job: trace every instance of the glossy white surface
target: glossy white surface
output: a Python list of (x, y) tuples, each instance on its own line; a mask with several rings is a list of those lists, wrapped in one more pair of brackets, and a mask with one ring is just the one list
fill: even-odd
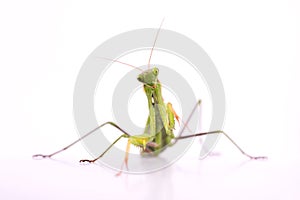
[[(35, 0), (21, 1), (0, 1), (0, 174), (0, 199), (133, 199), (265, 199), (300, 199), (299, 187), (300, 183), (300, 103), (299, 87), (300, 61), (299, 55), (300, 49), (300, 6), (298, 0), (256, 0), (247, 2), (235, 0), (225, 1), (220, 0), (187, 2), (179, 1), (127, 1), (39, 1)], [(77, 160), (91, 157), (82, 146), (78, 145), (53, 160), (31, 160), (31, 154), (52, 152), (78, 138), (73, 119), (72, 107), (74, 84), (82, 63), (95, 47), (114, 35), (134, 29), (158, 26), (164, 16), (166, 17), (163, 27), (183, 34), (196, 41), (207, 52), (214, 62), (222, 79), (226, 96), (226, 119), (224, 129), (246, 151), (255, 155), (266, 155), (270, 158), (266, 161), (247, 161), (224, 137), (219, 141), (215, 150), (222, 155), (198, 161), (200, 147), (197, 141), (185, 156), (169, 168), (156, 173), (143, 175), (126, 175), (116, 178), (113, 171), (98, 165), (80, 165)], [(210, 120), (204, 110), (202, 123), (204, 132), (209, 126)], [(110, 117), (110, 113), (100, 114), (105, 121)], [(133, 113), (133, 119), (139, 117), (141, 113)], [(137, 106), (144, 113), (142, 104)], [(132, 100), (139, 101), (139, 96)]]
[(30, 159), (6, 160), (1, 160), (1, 174), (0, 193), (1, 199), (116, 199), (177, 199), (258, 199), (271, 199), (275, 200), (284, 199), (299, 199), (299, 191), (298, 187), (300, 183), (299, 163), (283, 163), (270, 160), (266, 161), (246, 161), (242, 159), (238, 162), (231, 159), (228, 160), (220, 158), (209, 158), (203, 161), (186, 158), (166, 169), (153, 174), (137, 175), (132, 175), (124, 174), (117, 178), (113, 172), (97, 165), (92, 165), (84, 166), (72, 161), (57, 161), (49, 160), (35, 161)]

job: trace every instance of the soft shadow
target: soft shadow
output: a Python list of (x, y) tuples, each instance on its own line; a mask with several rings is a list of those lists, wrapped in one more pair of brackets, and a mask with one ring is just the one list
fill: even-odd
[(259, 162), (259, 163), (268, 161), (268, 159), (262, 159), (258, 160), (252, 159), (249, 159), (245, 160), (242, 162), (238, 164), (234, 167), (232, 168), (235, 169), (240, 169), (244, 167), (245, 167), (251, 163)]

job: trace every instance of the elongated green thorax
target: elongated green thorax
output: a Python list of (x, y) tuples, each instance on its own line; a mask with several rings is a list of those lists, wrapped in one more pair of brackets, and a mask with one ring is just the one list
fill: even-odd
[(149, 145), (145, 147), (144, 151), (150, 152), (154, 152), (155, 154), (159, 154), (164, 147), (169, 144), (172, 138), (174, 138), (173, 132), (174, 126), (174, 115), (170, 109), (169, 104), (164, 103), (161, 91), (161, 85), (157, 77), (159, 72), (158, 68), (155, 67), (145, 71), (138, 76), (138, 80), (143, 83), (148, 102), (149, 114), (144, 132), (144, 135), (148, 135), (150, 140), (152, 137), (152, 144), (155, 143), (155, 147)]

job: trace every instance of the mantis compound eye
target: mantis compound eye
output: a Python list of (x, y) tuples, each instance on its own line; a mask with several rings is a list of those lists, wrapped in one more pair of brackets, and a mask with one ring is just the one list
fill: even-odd
[(158, 75), (159, 71), (158, 68), (154, 67), (156, 68), (153, 68), (153, 71), (154, 75)]

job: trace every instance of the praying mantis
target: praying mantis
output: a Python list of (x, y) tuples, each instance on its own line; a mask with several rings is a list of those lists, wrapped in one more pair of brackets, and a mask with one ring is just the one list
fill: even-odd
[(144, 70), (144, 71), (138, 67), (116, 60), (108, 58), (101, 58), (129, 66), (142, 72), (136, 78), (142, 85), (147, 98), (149, 113), (144, 131), (141, 135), (134, 135), (127, 132), (114, 122), (109, 121), (102, 124), (92, 130), (70, 144), (59, 150), (47, 155), (41, 154), (32, 155), (35, 158), (49, 158), (64, 151), (89, 136), (96, 131), (104, 126), (109, 125), (119, 130), (122, 134), (114, 142), (110, 144), (104, 152), (94, 159), (83, 159), (79, 162), (88, 163), (93, 163), (103, 157), (117, 142), (123, 138), (127, 139), (127, 143), (124, 160), (120, 172), (122, 171), (124, 164), (128, 170), (128, 163), (130, 148), (132, 144), (140, 149), (141, 154), (159, 155), (163, 150), (176, 144), (177, 140), (182, 140), (188, 138), (214, 134), (221, 134), (225, 136), (242, 154), (251, 159), (265, 159), (268, 157), (262, 156), (252, 156), (248, 154), (228, 135), (224, 131), (220, 130), (198, 133), (192, 133), (189, 135), (181, 135), (188, 128), (188, 124), (196, 109), (201, 106), (201, 99), (196, 103), (187, 119), (186, 123), (181, 120), (183, 126), (178, 135), (175, 136), (174, 132), (176, 120), (179, 125), (180, 123), (180, 118), (173, 107), (171, 103), (165, 103), (162, 94), (162, 85), (158, 78), (159, 74), (159, 70), (156, 66), (151, 66), (151, 59), (155, 46), (163, 21), (162, 21), (158, 30), (157, 31), (148, 61), (148, 69)]

